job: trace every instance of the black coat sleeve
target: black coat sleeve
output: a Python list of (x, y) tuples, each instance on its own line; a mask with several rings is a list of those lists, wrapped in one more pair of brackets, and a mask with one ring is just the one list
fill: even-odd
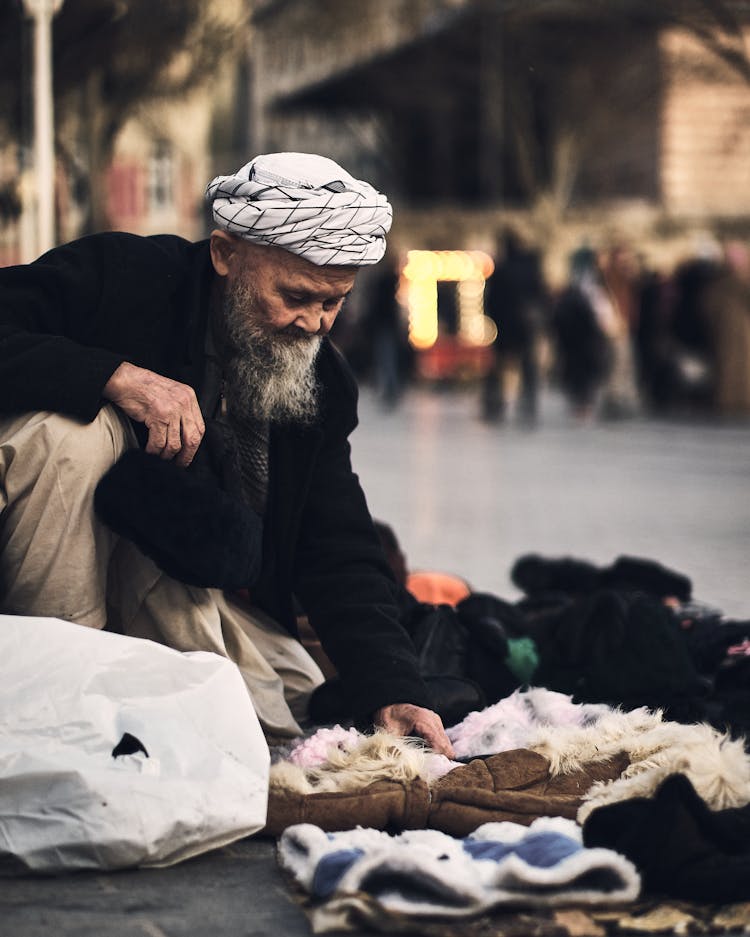
[(0, 269), (0, 412), (19, 412), (31, 410), (52, 410), (90, 421), (95, 417), (102, 404), (101, 390), (125, 356), (114, 349), (116, 342), (111, 323), (124, 313), (118, 306), (122, 299), (120, 239), (128, 239), (127, 235), (102, 235), (81, 239), (48, 252), (33, 263)]
[(356, 390), (347, 391), (352, 402), (348, 415), (327, 415), (324, 440), (313, 471), (303, 513), (295, 565), (295, 591), (325, 649), (338, 670), (356, 717), (369, 717), (381, 706), (404, 702), (432, 708), (429, 693), (419, 675), (415, 650), (399, 619), (396, 586), (374, 530), (363, 492), (351, 465), (348, 435), (356, 424)]

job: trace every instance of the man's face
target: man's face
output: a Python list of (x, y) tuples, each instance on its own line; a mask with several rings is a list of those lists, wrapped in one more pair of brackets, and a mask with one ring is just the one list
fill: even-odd
[(317, 266), (298, 256), (282, 249), (241, 243), (239, 247), (240, 264), (235, 275), (229, 274), (230, 281), (238, 279), (248, 285), (254, 293), (257, 314), (270, 332), (278, 333), (292, 338), (328, 334), (355, 281), (356, 267)]
[(233, 245), (236, 251), (226, 272), (222, 327), (226, 355), (227, 400), (236, 414), (280, 421), (311, 421), (317, 410), (317, 400), (314, 364), (322, 336), (328, 333), (354, 282), (356, 272), (353, 268), (318, 267), (284, 250), (241, 243)]

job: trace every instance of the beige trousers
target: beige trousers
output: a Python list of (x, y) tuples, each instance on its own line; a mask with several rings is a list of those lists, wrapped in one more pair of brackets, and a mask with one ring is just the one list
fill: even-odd
[(124, 451), (135, 443), (129, 423), (114, 406), (105, 406), (93, 422), (86, 423), (54, 413), (38, 411), (0, 420), (0, 613), (52, 616), (100, 629), (106, 627), (133, 636), (147, 638), (182, 651), (209, 650), (235, 661), (243, 676), (264, 729), (269, 736), (299, 736), (311, 692), (325, 678), (302, 645), (259, 609), (248, 607), (219, 590), (191, 587), (167, 576), (129, 541), (119, 538), (97, 519), (93, 509), (93, 491), (100, 478)]

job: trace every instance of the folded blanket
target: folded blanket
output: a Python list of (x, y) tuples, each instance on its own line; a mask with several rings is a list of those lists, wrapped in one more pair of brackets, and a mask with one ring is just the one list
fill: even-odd
[(567, 819), (544, 817), (527, 827), (508, 822), (484, 824), (466, 839), (457, 839), (433, 830), (416, 830), (393, 836), (368, 828), (328, 834), (309, 824), (294, 825), (282, 835), (279, 845), (279, 861), (310, 896), (325, 901), (363, 892), (385, 911), (418, 916), (466, 917), (504, 905), (546, 907), (573, 902), (580, 904), (604, 904), (635, 900), (640, 890), (639, 876), (631, 862), (608, 849), (585, 849), (578, 826)]

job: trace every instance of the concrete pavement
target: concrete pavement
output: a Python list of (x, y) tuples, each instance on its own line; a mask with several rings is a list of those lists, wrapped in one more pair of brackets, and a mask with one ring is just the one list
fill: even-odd
[(353, 458), (374, 515), (394, 526), (412, 567), (450, 570), (466, 578), (476, 588), (510, 598), (517, 596), (508, 576), (513, 561), (524, 552), (577, 556), (605, 565), (621, 554), (650, 557), (686, 573), (693, 581), (695, 598), (719, 606), (732, 616), (750, 618), (750, 422), (736, 423), (630, 420), (581, 426), (571, 422), (559, 397), (544, 397), (539, 428), (531, 431), (512, 424), (488, 425), (477, 420), (478, 402), (471, 393), (446, 394), (420, 390), (409, 395), (397, 411), (383, 411), (368, 393), (362, 396), (361, 424), (353, 436)]
[(5, 937), (255, 937), (259, 935), (306, 935), (310, 933), (303, 913), (293, 902), (276, 867), (273, 841), (249, 839), (167, 869), (137, 870), (108, 874), (83, 873), (55, 878), (0, 879), (0, 933)]

